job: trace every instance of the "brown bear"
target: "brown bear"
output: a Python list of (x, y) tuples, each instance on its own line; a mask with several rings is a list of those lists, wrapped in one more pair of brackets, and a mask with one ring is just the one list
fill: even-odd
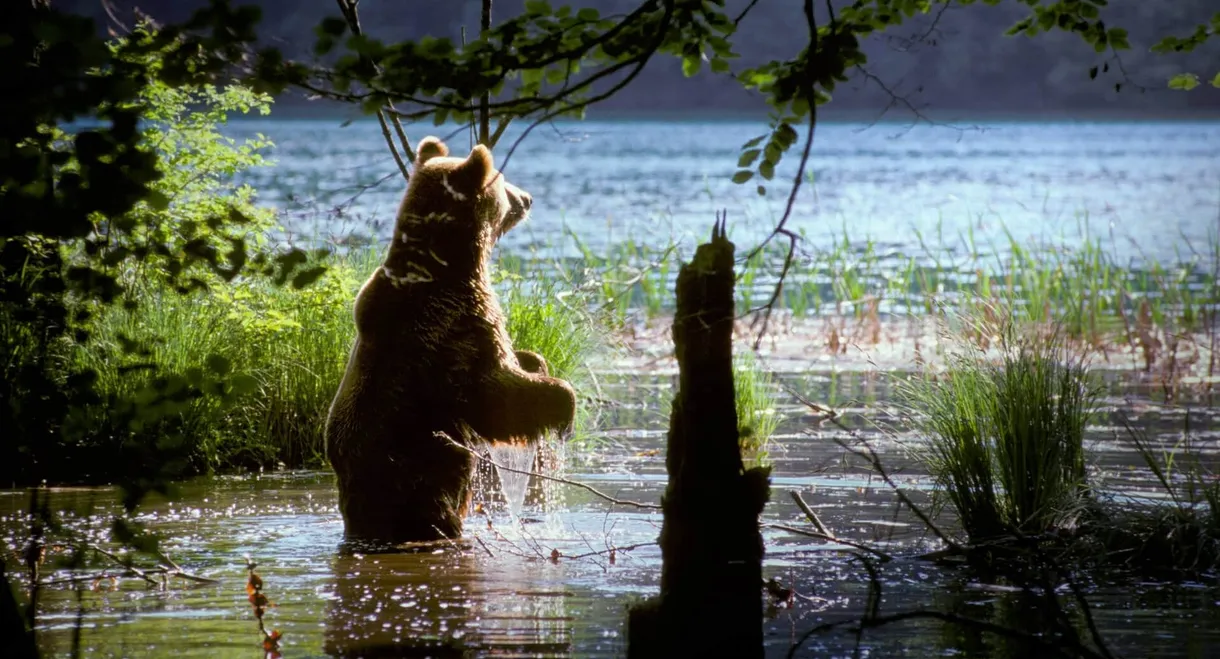
[(569, 383), (548, 376), (546, 362), (538, 354), (513, 351), (500, 305), (489, 278), (490, 252), (499, 238), (528, 216), (531, 195), (505, 181), (486, 146), (476, 145), (467, 158), (450, 157), (442, 140), (428, 136), (418, 146), (415, 167), (401, 205), (386, 258), (358, 292), (354, 312), (357, 336), (324, 429), (328, 459), (336, 473), (347, 542), (397, 543), (458, 538), (470, 500), (473, 469), (480, 443), (532, 443), (554, 431), (566, 436), (571, 431), (577, 400)]

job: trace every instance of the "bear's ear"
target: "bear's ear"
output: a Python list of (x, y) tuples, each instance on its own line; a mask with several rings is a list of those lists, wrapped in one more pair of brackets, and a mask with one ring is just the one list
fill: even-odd
[(449, 153), (448, 147), (437, 137), (433, 136), (427, 136), (418, 144), (416, 161), (417, 165), (421, 165), (433, 158), (447, 156)]
[(486, 146), (479, 144), (474, 147), (468, 157), (458, 168), (463, 179), (480, 188), (484, 187), (495, 171), (492, 153)]

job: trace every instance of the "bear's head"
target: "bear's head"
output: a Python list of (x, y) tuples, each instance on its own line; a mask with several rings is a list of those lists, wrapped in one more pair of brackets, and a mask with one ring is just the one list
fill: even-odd
[(419, 271), (419, 276), (431, 281), (442, 270), (448, 270), (447, 276), (466, 275), (472, 267), (477, 269), (490, 255), (491, 249), (500, 237), (527, 217), (533, 199), (528, 193), (507, 182), (501, 172), (495, 169), (491, 151), (482, 145), (475, 146), (467, 157), (450, 157), (448, 148), (439, 138), (429, 136), (418, 144), (415, 165), (399, 214), (394, 239), (395, 247), (410, 254), (408, 268)]

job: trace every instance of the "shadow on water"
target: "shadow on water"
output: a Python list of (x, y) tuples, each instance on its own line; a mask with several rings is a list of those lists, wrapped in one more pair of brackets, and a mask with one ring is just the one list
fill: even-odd
[[(332, 475), (319, 472), (291, 472), (201, 479), (183, 483), (173, 499), (151, 502), (140, 509), (140, 519), (161, 536), (167, 553), (188, 571), (217, 580), (213, 585), (172, 580), (164, 591), (136, 579), (86, 581), (80, 597), (68, 586), (50, 586), (43, 591), (38, 642), (47, 656), (68, 656), (78, 622), (84, 656), (248, 657), (259, 650), (260, 636), (245, 593), (245, 556), (257, 561), (267, 596), (277, 605), (267, 611), (266, 625), (283, 632), (282, 656), (622, 656), (625, 652), (624, 622), (627, 604), (656, 592), (661, 557), (654, 543), (662, 521), (658, 511), (608, 503), (583, 490), (563, 486), (560, 498), (541, 506), (535, 481), (519, 519), (490, 504), (471, 516), (461, 542), (403, 553), (341, 553), (342, 532)], [(783, 657), (799, 642), (795, 657), (849, 657), (859, 643), (863, 656), (956, 656), (985, 658), (1038, 656), (1023, 642), (929, 619), (912, 619), (853, 633), (878, 585), (882, 614), (936, 610), (1033, 631), (1045, 627), (1031, 595), (988, 576), (907, 558), (880, 565), (874, 583), (859, 559), (836, 546), (771, 526), (765, 528), (764, 576), (797, 593), (790, 605), (770, 600), (765, 625), (766, 656)], [(775, 467), (771, 500), (763, 514), (765, 524), (809, 528), (787, 491), (797, 490), (836, 535), (908, 557), (936, 545), (922, 525), (896, 503), (893, 493), (858, 461), (845, 460), (834, 430), (814, 425), (803, 409), (783, 402), (784, 420), (769, 452)], [(1093, 617), (1111, 648), (1120, 656), (1220, 657), (1220, 587), (1215, 574), (1181, 585), (1119, 575), (1084, 583)], [(664, 487), (664, 413), (673, 390), (670, 377), (603, 379), (606, 396), (626, 403), (605, 412), (601, 441), (591, 450), (568, 451), (566, 476), (623, 500), (656, 503)], [(1159, 407), (1137, 391), (1115, 385), (1106, 395), (1108, 411), (1090, 432), (1092, 465), (1107, 487), (1130, 493), (1154, 489), (1133, 451), (1113, 431), (1115, 414), (1137, 415), (1161, 445), (1172, 446), (1184, 420), (1182, 409)], [(811, 373), (782, 379), (811, 398), (866, 412), (873, 423), (897, 422), (883, 379)], [(55, 489), (52, 504), (64, 513), (65, 531), (99, 546), (114, 547), (104, 517), (118, 506), (116, 492), (105, 488)], [(927, 505), (931, 483), (905, 449), (919, 438), (884, 434), (866, 427), (867, 436), (917, 504)], [(20, 492), (0, 491), (0, 536), (13, 572), (18, 572), (26, 497)], [(1191, 411), (1193, 425), (1215, 450), (1218, 420), (1211, 409)], [(53, 546), (45, 578), (70, 577), (65, 550)], [(94, 562), (86, 573), (119, 574), (114, 563)], [(1076, 626), (1084, 622), (1069, 600), (1064, 607)], [(828, 629), (801, 640), (815, 626)]]

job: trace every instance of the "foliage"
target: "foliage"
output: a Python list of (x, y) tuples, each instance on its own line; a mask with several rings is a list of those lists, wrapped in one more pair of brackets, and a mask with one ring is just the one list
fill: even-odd
[[(159, 421), (175, 413), (187, 400), (210, 395), (224, 400), (235, 392), (228, 361), (208, 359), (209, 369), (195, 368), (182, 373), (159, 372), (134, 396), (110, 399), (97, 389), (97, 372), (70, 364), (72, 347), (89, 343), (97, 313), (121, 300), (126, 308), (136, 306), (119, 274), (152, 261), (175, 288), (188, 288), (196, 274), (210, 272), (231, 280), (246, 262), (244, 246), (235, 243), (227, 255), (195, 238), (174, 246), (152, 231), (124, 245), (115, 236), (136, 233), (149, 216), (169, 211), (169, 199), (154, 188), (164, 177), (156, 151), (148, 146), (141, 123), (148, 100), (142, 96), (153, 79), (174, 71), (181, 81), (216, 69), (172, 36), (142, 32), (111, 47), (97, 35), (92, 21), (63, 13), (40, 2), (9, 3), (0, 42), (0, 72), (13, 92), (0, 97), (0, 218), (0, 402), (0, 425), (7, 440), (0, 448), (0, 480), (6, 483), (35, 483), (66, 462), (103, 458), (116, 471), (128, 512), (151, 490), (164, 490), (180, 463), (180, 437), (170, 435), (148, 443), (118, 441), (120, 451), (102, 456), (74, 453), (76, 447), (94, 440), (88, 408), (103, 404), (118, 427), (131, 428)], [(36, 495), (30, 500), (35, 529), (32, 549), (54, 520)], [(146, 549), (149, 539), (120, 517), (113, 528), (118, 539)], [(216, 229), (243, 219), (237, 209), (227, 209), (210, 225)], [(272, 271), (300, 257), (287, 257), (279, 265), (264, 255), (253, 264)], [(25, 631), (31, 630), (37, 589), (30, 595)], [(128, 353), (138, 347), (124, 340), (121, 349)]]
[[(1185, 37), (1168, 36), (1152, 47), (1153, 52), (1162, 54), (1186, 52), (1191, 52), (1210, 39), (1220, 34), (1220, 12), (1216, 12), (1208, 24), (1201, 24), (1189, 35)], [(1174, 75), (1169, 82), (1169, 88), (1187, 91), (1199, 86), (1199, 76), (1194, 73), (1185, 72)], [(1220, 70), (1208, 81), (1211, 86), (1220, 88)]]
[(976, 542), (1014, 533), (1035, 535), (1069, 527), (1077, 517), (1087, 494), (1083, 441), (1085, 428), (1094, 411), (1095, 392), (1088, 383), (1085, 366), (1065, 349), (1058, 333), (1019, 335), (1014, 322), (1002, 321), (1000, 327), (975, 330), (1000, 335), (998, 363), (976, 345), (963, 343), (961, 351), (950, 355), (943, 372), (903, 381), (897, 391), (907, 406), (916, 427), (927, 433), (927, 447), (918, 451), (939, 486), (938, 494), (951, 504), (969, 538)]
[[(760, 92), (773, 109), (770, 132), (744, 143), (735, 180), (742, 184), (756, 177), (770, 181), (783, 156), (797, 140), (794, 126), (816, 118), (816, 107), (829, 101), (837, 84), (868, 62), (860, 40), (899, 27), (910, 19), (950, 5), (974, 5), (976, 0), (867, 0), (836, 8), (828, 2), (820, 23), (813, 0), (804, 0), (800, 20), (808, 26), (809, 43), (791, 57), (733, 71), (733, 41), (740, 25), (757, 3), (750, 3), (736, 16), (727, 15), (724, 1), (641, 0), (631, 12), (609, 18), (593, 8), (554, 7), (545, 0), (530, 0), (521, 14), (484, 27), (477, 37), (462, 45), (430, 35), (415, 41), (383, 42), (360, 30), (355, 3), (337, 0), (341, 16), (329, 17), (316, 26), (313, 63), (290, 60), (276, 48), (256, 48), (253, 27), (259, 17), (256, 8), (233, 9), (228, 0), (215, 0), (183, 27), (183, 34), (202, 34), (230, 24), (238, 42), (219, 50), (207, 48), (207, 37), (197, 37), (208, 52), (237, 64), (260, 90), (279, 91), (292, 86), (316, 95), (355, 103), (369, 114), (387, 111), (408, 120), (471, 123), (484, 111), (498, 118), (503, 126), (517, 117), (533, 119), (532, 127), (557, 116), (582, 116), (586, 108), (626, 87), (656, 54), (680, 57), (684, 74), (692, 77), (706, 66), (713, 75), (731, 76), (743, 87)], [(1106, 24), (1104, 0), (1022, 0), (1030, 12), (1007, 30), (1008, 35), (1032, 36), (1054, 30), (1075, 34), (1099, 53), (1131, 49), (1126, 28)], [(1159, 53), (1191, 50), (1216, 33), (1217, 16), (1187, 37), (1166, 37), (1156, 46)], [(1096, 76), (1098, 67), (1081, 64), (1082, 75)], [(984, 0), (982, 4), (995, 6), (1000, 0)], [(486, 95), (487, 102), (476, 105), (474, 101)]]
[[(155, 273), (160, 284), (179, 294), (205, 287), (208, 281), (232, 280), (244, 271), (284, 283), (308, 257), (301, 251), (248, 250), (239, 227), (250, 227), (248, 192), (235, 191), (235, 205), (213, 195), (224, 191), (224, 151), (201, 149), (209, 135), (189, 122), (170, 129), (156, 120), (182, 120), (186, 102), (211, 99), (243, 106), (263, 100), (199, 87), (216, 67), (192, 44), (169, 33), (141, 29), (111, 44), (98, 37), (91, 22), (36, 3), (16, 3), (0, 44), (4, 74), (21, 93), (0, 100), (6, 120), (0, 135), (0, 212), (6, 219), (0, 230), (0, 391), (0, 425), (6, 433), (0, 477), (7, 483), (25, 483), (72, 474), (79, 477), (105, 472), (121, 486), (128, 511), (150, 490), (162, 490), (186, 467), (189, 443), (174, 420), (196, 399), (230, 402), (253, 382), (234, 371), (230, 360), (200, 353), (194, 365), (175, 372), (147, 360), (149, 349), (124, 334), (105, 346), (93, 343), (99, 319), (120, 307), (129, 311), (139, 307), (138, 275)], [(99, 388), (99, 371), (73, 356), (89, 345), (100, 362), (129, 358), (117, 376), (141, 383), (120, 394)], [(179, 148), (170, 177), (159, 157), (158, 146)], [(115, 532), (124, 542), (137, 540), (135, 529), (120, 523)], [(171, 77), (193, 89), (180, 93), (161, 84)], [(167, 432), (152, 436), (140, 432), (156, 425)]]
[[(234, 176), (250, 168), (270, 165), (264, 154), (274, 144), (262, 134), (238, 143), (218, 132), (232, 114), (269, 114), (272, 98), (240, 85), (218, 86), (206, 83), (173, 87), (154, 77), (164, 68), (158, 53), (139, 57), (150, 78), (136, 99), (144, 107), (141, 146), (157, 155), (162, 176), (150, 185), (150, 200), (142, 200), (117, 219), (97, 218), (95, 231), (103, 240), (102, 261), (116, 260), (114, 255), (151, 250), (151, 244), (164, 247), (135, 266), (115, 274), (129, 291), (154, 279), (172, 283), (179, 272), (175, 263), (165, 261), (164, 255), (197, 250), (218, 252), (249, 242), (257, 251), (266, 248), (269, 233), (277, 228), (272, 210), (254, 205), (254, 188), (234, 183)], [(196, 287), (223, 281), (213, 273), (202, 273), (203, 281), (191, 283)], [(111, 52), (118, 58), (129, 39), (117, 39), (110, 44)], [(138, 32), (134, 39), (151, 38)]]

